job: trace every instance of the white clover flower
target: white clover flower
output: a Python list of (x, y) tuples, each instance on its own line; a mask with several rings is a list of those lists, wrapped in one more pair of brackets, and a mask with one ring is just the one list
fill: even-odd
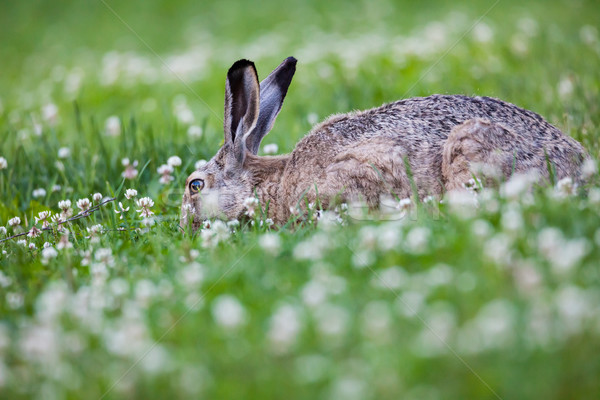
[(98, 248), (94, 253), (94, 259), (98, 262), (110, 267), (114, 266), (114, 258), (112, 255), (112, 250), (109, 248)]
[(120, 203), (119, 201), (118, 205), (120, 210), (115, 209), (114, 211), (116, 214), (120, 214), (120, 220), (123, 220), (123, 214), (128, 211), (129, 211), (130, 207), (124, 208), (121, 201)]
[(126, 199), (130, 199), (136, 197), (138, 193), (137, 190), (129, 188), (125, 191), (125, 195)]
[(21, 219), (19, 217), (15, 217), (8, 220), (8, 222), (9, 226), (13, 227), (21, 224)]
[(63, 163), (62, 162), (57, 160), (54, 164), (57, 170), (63, 172), (64, 172), (65, 168)]
[(52, 247), (46, 247), (48, 248), (44, 248), (41, 253), (42, 258), (47, 260), (51, 258), (56, 258), (58, 254), (58, 252)]
[(57, 192), (61, 190), (63, 188), (59, 185), (54, 185), (53, 184), (52, 189), (51, 191), (53, 192)]
[(197, 170), (201, 168), (207, 164), (207, 161), (203, 159), (196, 161), (194, 168), (195, 167), (196, 171)]
[(42, 118), (47, 122), (51, 124), (52, 124), (56, 123), (58, 115), (58, 107), (54, 104), (52, 103), (48, 103), (42, 107)]
[(584, 180), (588, 180), (589, 179), (598, 173), (598, 168), (595, 161), (591, 158), (587, 158), (582, 165), (581, 170), (581, 176)]
[(201, 127), (196, 125), (192, 125), (188, 128), (187, 133), (187, 135), (191, 138), (196, 138), (196, 139), (201, 137), (203, 133), (203, 131)]
[(345, 333), (349, 325), (351, 316), (345, 308), (335, 305), (326, 303), (315, 309), (315, 317), (318, 331), (325, 336), (340, 336)]
[(4, 226), (0, 226), (0, 234), (2, 235), (6, 235), (7, 233), (7, 231), (5, 227)]
[(106, 120), (105, 125), (105, 133), (109, 136), (119, 136), (121, 133), (121, 122), (118, 116), (111, 116)]
[(101, 193), (94, 193), (92, 196), (92, 200), (97, 203), (101, 201), (103, 196), (102, 195)]
[(278, 145), (274, 143), (270, 143), (272, 144), (268, 144), (264, 145), (263, 150), (264, 154), (276, 154), (278, 151)]
[(69, 157), (71, 153), (71, 152), (70, 148), (66, 147), (60, 147), (58, 151), (58, 158), (63, 159), (65, 159)]
[(100, 234), (102, 233), (103, 229), (102, 225), (101, 224), (97, 224), (90, 227), (86, 228), (89, 234), (90, 234), (89, 238), (92, 239), (97, 239)]
[(36, 224), (40, 223), (42, 224), (42, 228), (46, 228), (50, 225), (48, 220), (51, 216), (51, 212), (49, 211), (41, 211), (43, 212), (39, 212), (38, 217), (35, 217), (35, 222)]
[(168, 165), (172, 167), (176, 167), (181, 166), (182, 162), (181, 158), (177, 156), (172, 156), (168, 158), (167, 163)]
[(140, 215), (145, 218), (148, 218), (155, 214), (149, 209), (154, 205), (154, 204), (153, 200), (149, 197), (144, 197), (136, 201), (136, 203), (139, 208), (136, 212), (141, 213)]
[(162, 164), (157, 170), (158, 173), (161, 174), (159, 181), (162, 184), (167, 184), (175, 179), (174, 178), (171, 174), (172, 174), (174, 170), (173, 167), (167, 164)]
[(131, 164), (129, 158), (123, 158), (121, 161), (122, 165), (125, 167), (125, 171), (121, 174), (123, 178), (131, 180), (136, 178), (138, 174), (138, 172), (136, 168), (138, 164), (138, 161), (136, 160), (132, 163)]
[(431, 233), (429, 229), (425, 227), (415, 227), (408, 232), (406, 236), (405, 246), (408, 251), (418, 254), (426, 251)]
[(574, 89), (574, 85), (572, 77), (568, 76), (561, 79), (558, 84), (557, 89), (559, 96), (562, 100), (568, 100), (571, 96), (573, 93)]
[(412, 206), (412, 202), (410, 198), (404, 198), (399, 201), (397, 205), (397, 208), (402, 211), (406, 211), (410, 209)]
[(266, 233), (261, 235), (259, 239), (259, 243), (260, 247), (268, 253), (275, 256), (280, 253), (281, 244), (281, 240), (279, 235), (275, 233)]
[(35, 198), (43, 197), (46, 196), (46, 190), (42, 188), (38, 188), (34, 190), (33, 189), (32, 196)]
[(76, 204), (78, 208), (80, 208), (82, 212), (88, 211), (91, 206), (91, 203), (89, 199), (88, 198), (85, 198), (77, 200)]
[(59, 209), (60, 209), (64, 212), (71, 207), (71, 201), (67, 199), (68, 200), (63, 200), (59, 201), (58, 205)]
[(28, 248), (31, 250), (35, 250), (36, 248), (36, 247), (35, 243), (31, 242), (30, 244), (29, 242)]
[(272, 345), (274, 350), (278, 352), (284, 352), (294, 345), (296, 341), (302, 325), (301, 324), (300, 315), (296, 307), (286, 304), (279, 307), (270, 318), (269, 325), (269, 329), (267, 336)]
[(25, 247), (27, 246), (27, 244), (26, 240), (22, 239), (20, 240), (19, 241), (18, 239), (17, 244), (22, 246)]
[(472, 33), (476, 41), (482, 43), (488, 43), (493, 39), (494, 33), (491, 27), (483, 22), (479, 22), (473, 29)]
[(535, 170), (532, 170), (526, 173), (517, 173), (513, 175), (508, 181), (501, 185), (500, 192), (501, 196), (507, 199), (512, 200), (518, 200), (524, 192), (525, 193), (531, 186), (531, 185), (538, 181), (539, 176)]
[(31, 238), (37, 238), (35, 237), (41, 236), (40, 235), (42, 231), (36, 227), (34, 225), (28, 233), (27, 236)]
[(573, 182), (572, 178), (566, 177), (559, 181), (556, 185), (555, 190), (555, 195), (560, 198), (570, 197), (576, 195), (578, 186), (577, 184)]
[(212, 304), (211, 311), (214, 319), (217, 324), (227, 329), (234, 329), (245, 323), (246, 317), (246, 312), (242, 304), (232, 295), (221, 295), (215, 299)]
[(5, 169), (7, 168), (8, 164), (6, 158), (2, 157), (0, 157), (0, 170)]
[(68, 249), (73, 248), (73, 244), (69, 241), (69, 237), (68, 233), (62, 235), (56, 247), (57, 247), (58, 250)]
[(253, 197), (249, 197), (244, 200), (243, 204), (246, 209), (245, 214), (250, 217), (254, 217), (255, 213), (255, 208), (258, 206), (259, 202), (257, 198)]

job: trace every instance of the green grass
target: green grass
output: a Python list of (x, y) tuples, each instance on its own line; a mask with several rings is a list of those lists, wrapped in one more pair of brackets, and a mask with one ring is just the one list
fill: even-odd
[[(600, 36), (600, 12), (595, 1), (500, 2), (318, 1), (253, 3), (240, 1), (198, 2), (149, 0), (142, 2), (35, 1), (1, 4), (0, 154), (8, 163), (0, 172), (0, 225), (8, 229), (0, 238), (31, 229), (40, 211), (59, 212), (58, 201), (90, 198), (96, 192), (118, 198), (90, 216), (66, 224), (72, 248), (43, 251), (44, 243), (57, 249), (62, 235), (55, 228), (34, 239), (24, 237), (0, 243), (0, 398), (185, 398), (560, 399), (597, 398), (600, 393), (600, 311), (600, 188), (597, 173), (576, 194), (559, 196), (556, 187), (536, 187), (511, 199), (492, 187), (479, 194), (477, 209), (451, 198), (441, 205), (415, 204), (409, 216), (397, 221), (368, 220), (342, 213), (343, 225), (307, 222), (275, 231), (257, 219), (223, 231), (217, 244), (215, 226), (198, 235), (181, 234), (178, 223), (183, 183), (199, 159), (210, 159), (222, 142), (222, 114), (225, 72), (234, 61), (244, 57), (254, 60), (262, 78), (289, 54), (299, 58), (296, 76), (276, 125), (263, 144), (276, 143), (281, 153), (289, 152), (313, 123), (331, 114), (372, 107), (404, 97), (443, 93), (495, 96), (537, 112), (583, 144), (594, 159), (600, 158)], [(145, 227), (134, 202), (123, 197), (127, 187), (154, 201), (155, 225)], [(170, 184), (160, 184), (157, 169), (175, 154), (183, 160)], [(122, 159), (138, 160), (136, 179), (124, 181)], [(117, 136), (107, 135), (107, 120), (115, 115)], [(129, 208), (123, 220), (113, 211), (119, 202)], [(203, 128), (199, 139), (187, 136), (190, 125)], [(20, 228), (8, 227), (9, 218), (21, 217)], [(87, 229), (100, 223), (103, 233), (92, 236)], [(70, 148), (69, 156), (59, 159), (59, 148)], [(56, 105), (56, 118), (47, 113)]]

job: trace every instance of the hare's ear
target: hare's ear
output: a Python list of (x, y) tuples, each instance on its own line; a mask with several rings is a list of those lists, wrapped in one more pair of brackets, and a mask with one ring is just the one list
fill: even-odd
[(257, 154), (262, 140), (267, 133), (271, 130), (275, 120), (280, 111), (289, 86), (291, 82), (295, 72), (297, 60), (292, 57), (288, 57), (266, 78), (260, 84), (260, 111), (257, 123), (255, 128), (248, 138), (246, 144), (250, 153)]
[(224, 126), (225, 140), (225, 146), (229, 147), (231, 152), (228, 161), (235, 163), (229, 166), (242, 166), (245, 157), (246, 147), (246, 140), (255, 128), (259, 113), (259, 106), (260, 92), (257, 73), (254, 65), (251, 61), (245, 60), (239, 60), (232, 65), (227, 74), (225, 102)]

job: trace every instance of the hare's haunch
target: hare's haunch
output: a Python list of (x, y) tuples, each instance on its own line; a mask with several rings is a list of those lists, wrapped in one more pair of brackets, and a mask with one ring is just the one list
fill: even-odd
[(295, 71), (296, 60), (290, 56), (260, 83), (253, 63), (244, 59), (234, 63), (227, 74), (225, 102), (224, 145), (209, 162), (191, 174), (187, 180), (182, 206), (182, 227), (190, 223), (196, 230), (204, 218), (219, 217), (230, 219), (239, 218), (245, 211), (244, 200), (256, 195), (262, 206), (267, 206), (269, 216), (278, 224), (288, 220), (292, 209), (318, 198), (322, 207), (327, 207), (332, 200), (361, 199), (374, 208), (383, 194), (409, 198), (416, 186), (418, 196), (437, 195), (450, 190), (461, 189), (477, 168), (498, 174), (497, 178), (505, 178), (514, 173), (534, 170), (542, 177), (548, 177), (550, 165), (557, 179), (568, 176), (578, 179), (580, 166), (586, 154), (582, 146), (535, 113), (493, 98), (456, 95), (440, 95), (402, 100), (365, 111), (333, 116), (315, 127), (301, 140), (290, 154), (270, 157), (257, 156), (261, 140), (270, 130), (279, 112)]

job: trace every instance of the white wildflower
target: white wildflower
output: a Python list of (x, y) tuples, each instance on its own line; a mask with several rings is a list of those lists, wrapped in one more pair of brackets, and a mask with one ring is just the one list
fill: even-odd
[(243, 204), (246, 209), (245, 214), (250, 217), (254, 217), (255, 213), (256, 210), (255, 210), (259, 203), (258, 199), (254, 197), (249, 197), (244, 200)]
[(329, 336), (340, 336), (347, 332), (346, 331), (350, 322), (350, 315), (344, 307), (326, 303), (315, 309), (314, 315), (316, 320), (318, 330), (322, 335)]
[(102, 197), (103, 197), (101, 193), (95, 193), (92, 195), (92, 199), (95, 203), (99, 203), (102, 199)]
[(490, 42), (493, 38), (494, 33), (491, 27), (483, 22), (479, 22), (473, 29), (473, 35), (475, 40), (481, 43), (486, 43)]
[(130, 199), (136, 197), (138, 193), (137, 190), (129, 188), (125, 191), (125, 195), (126, 199)]
[(85, 198), (77, 200), (76, 204), (79, 209), (81, 209), (82, 212), (84, 212), (88, 211), (91, 206), (91, 203), (89, 199), (88, 198)]
[(5, 169), (7, 168), (8, 164), (6, 158), (2, 157), (0, 157), (0, 170)]
[(106, 135), (111, 136), (119, 136), (121, 133), (121, 122), (118, 116), (111, 116), (109, 117), (108, 117), (105, 123), (105, 131)]
[(295, 344), (299, 332), (301, 328), (301, 322), (298, 310), (293, 306), (285, 304), (279, 307), (270, 318), (269, 329), (267, 335), (275, 351), (281, 353), (286, 351)]
[(46, 196), (46, 190), (42, 188), (38, 188), (34, 190), (33, 189), (32, 196), (35, 198), (43, 197)]
[(573, 78), (568, 76), (561, 79), (558, 84), (557, 89), (559, 96), (562, 100), (568, 100), (571, 96), (572, 95), (574, 90)]
[(47, 122), (52, 125), (56, 123), (57, 122), (58, 114), (58, 108), (55, 104), (51, 103), (48, 103), (42, 107), (42, 118)]
[(578, 186), (570, 177), (565, 177), (559, 181), (556, 185), (555, 190), (555, 194), (558, 198), (562, 198), (569, 197), (576, 195)]
[(15, 217), (8, 220), (8, 222), (9, 226), (13, 227), (21, 224), (21, 219), (19, 217)]
[(94, 239), (96, 239), (93, 241), (97, 241), (98, 236), (102, 234), (103, 230), (103, 228), (101, 224), (97, 224), (87, 228), (86, 229), (90, 236), (87, 238)]
[(18, 239), (17, 244), (22, 246), (25, 247), (27, 246), (27, 244), (26, 240), (22, 239), (20, 240), (19, 241)]
[(31, 250), (35, 250), (36, 248), (36, 244), (32, 242), (28, 244), (28, 248)]
[(31, 238), (35, 238), (41, 235), (42, 231), (36, 227), (34, 225), (28, 233), (27, 236)]
[(278, 151), (278, 145), (274, 143), (270, 143), (272, 144), (267, 144), (263, 146), (263, 153), (268, 155), (272, 154), (276, 154)]
[(213, 317), (216, 323), (226, 329), (234, 329), (245, 323), (246, 319), (246, 312), (242, 304), (232, 295), (221, 295), (213, 301), (211, 309)]
[(196, 162), (194, 166), (196, 170), (198, 170), (205, 166), (208, 162), (206, 160), (202, 159)]
[(274, 256), (278, 255), (280, 251), (281, 245), (281, 240), (279, 235), (275, 233), (266, 233), (261, 235), (259, 239), (259, 243), (260, 247), (268, 253)]
[(153, 200), (149, 197), (144, 197), (136, 201), (136, 203), (139, 208), (136, 212), (141, 213), (141, 216), (147, 218), (148, 218), (155, 214), (150, 210), (150, 208), (155, 205), (154, 204)]
[(60, 250), (73, 248), (73, 244), (69, 241), (69, 237), (68, 233), (64, 234), (63, 234), (60, 239), (56, 246), (57, 249)]
[(507, 199), (512, 200), (518, 200), (532, 185), (538, 181), (538, 174), (534, 169), (526, 173), (521, 173), (515, 174), (506, 182), (501, 186), (500, 191), (501, 196)]
[(408, 232), (406, 236), (405, 246), (408, 251), (416, 254), (423, 253), (427, 249), (429, 240), (431, 233), (429, 229), (425, 227), (415, 227)]
[(54, 192), (58, 192), (63, 188), (59, 185), (55, 185), (57, 184), (53, 185), (51, 190), (54, 194)]
[(581, 175), (582, 179), (587, 180), (591, 178), (597, 174), (598, 172), (598, 168), (596, 163), (594, 159), (591, 158), (587, 158), (582, 165), (581, 170)]
[(57, 250), (52, 247), (46, 247), (48, 248), (44, 248), (41, 253), (43, 263), (47, 263), (49, 259), (54, 258), (56, 258), (58, 254)]
[(128, 211), (129, 211), (130, 207), (124, 208), (121, 201), (117, 204), (119, 205), (119, 210), (115, 209), (114, 211), (116, 214), (120, 214), (120, 220), (123, 220), (123, 214)]
[(372, 284), (376, 287), (387, 290), (395, 291), (403, 287), (408, 283), (410, 278), (404, 269), (398, 266), (391, 266), (378, 272), (376, 277), (372, 279)]
[(203, 131), (201, 127), (197, 125), (192, 125), (188, 128), (187, 133), (187, 135), (191, 138), (200, 138), (202, 135)]
[(174, 177), (170, 174), (172, 174), (174, 170), (172, 166), (167, 164), (162, 164), (157, 170), (158, 173), (161, 174), (159, 181), (162, 184), (167, 184), (174, 180)]
[(122, 176), (126, 179), (132, 180), (136, 178), (138, 174), (137, 168), (138, 162), (136, 159), (133, 163), (130, 163), (130, 161), (127, 157), (122, 159), (122, 164), (125, 168), (125, 170), (122, 174)]
[(60, 147), (58, 151), (58, 158), (64, 159), (69, 157), (71, 153), (71, 152), (70, 148), (66, 147)]
[(176, 167), (181, 166), (182, 162), (181, 158), (177, 156), (172, 156), (168, 158), (167, 163), (168, 165), (172, 167)]
[(35, 222), (36, 224), (40, 223), (42, 224), (42, 228), (46, 228), (49, 227), (49, 220), (51, 216), (51, 212), (49, 211), (41, 211), (43, 212), (39, 212), (37, 217), (35, 217)]
[(7, 233), (7, 231), (5, 227), (4, 226), (0, 226), (0, 235), (6, 235)]

